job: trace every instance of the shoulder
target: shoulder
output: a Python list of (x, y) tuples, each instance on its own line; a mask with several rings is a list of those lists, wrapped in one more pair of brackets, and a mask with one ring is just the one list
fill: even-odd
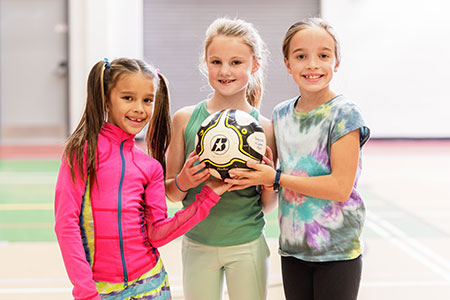
[(298, 96), (295, 97), (287, 100), (285, 100), (275, 106), (273, 110), (273, 116), (282, 115), (287, 113), (292, 105), (298, 98)]
[(332, 105), (338, 108), (357, 107), (356, 103), (351, 100), (345, 96), (343, 95), (337, 95), (332, 103)]
[(360, 145), (362, 146), (369, 138), (370, 134), (370, 130), (366, 122), (358, 105), (347, 98), (341, 95), (338, 100), (333, 103), (336, 111), (334, 115), (333, 130), (339, 136), (360, 128)]
[(191, 105), (193, 106), (187, 106), (180, 109), (174, 113), (173, 118), (173, 122), (174, 128), (176, 128), (180, 126), (185, 127), (193, 113), (196, 107), (196, 105)]
[(361, 110), (357, 104), (346, 97), (342, 95), (338, 95), (340, 96), (337, 96), (335, 101), (333, 101), (333, 106), (336, 111), (339, 115), (346, 116), (350, 116), (354, 115), (358, 116), (362, 116)]
[(134, 157), (134, 161), (135, 165), (141, 168), (146, 171), (143, 173), (148, 173), (152, 174), (157, 173), (162, 173), (162, 167), (160, 163), (155, 159), (136, 146), (135, 145), (133, 149)]
[(135, 163), (139, 164), (140, 165), (144, 165), (147, 167), (152, 164), (152, 160), (155, 160), (136, 145), (133, 147), (133, 151)]

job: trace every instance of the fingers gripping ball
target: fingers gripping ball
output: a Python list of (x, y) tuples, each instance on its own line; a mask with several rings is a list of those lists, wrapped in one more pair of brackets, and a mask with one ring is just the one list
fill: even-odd
[(203, 121), (197, 133), (195, 142), (196, 146), (196, 152), (199, 156), (200, 162), (204, 162), (212, 175), (217, 178), (223, 179), (230, 178), (228, 171), (234, 168), (248, 168), (245, 163), (250, 160), (260, 162), (265, 153), (266, 143), (264, 132), (257, 120), (244, 111), (231, 109), (226, 109), (211, 115)]

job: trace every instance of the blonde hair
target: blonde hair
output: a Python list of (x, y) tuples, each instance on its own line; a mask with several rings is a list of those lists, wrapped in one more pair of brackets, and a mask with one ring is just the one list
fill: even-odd
[(284, 58), (288, 59), (290, 42), (295, 34), (300, 31), (310, 27), (317, 27), (322, 28), (330, 34), (334, 41), (335, 45), (335, 49), (336, 63), (339, 64), (341, 60), (341, 48), (339, 40), (337, 33), (333, 27), (326, 21), (322, 19), (317, 17), (308, 18), (293, 24), (288, 30), (285, 35), (282, 46), (282, 50)]
[[(170, 141), (171, 135), (171, 125), (169, 96), (168, 87), (165, 77), (160, 74), (150, 65), (141, 60), (124, 58), (120, 58), (109, 62), (101, 61), (96, 63), (92, 68), (88, 77), (87, 86), (87, 98), (84, 112), (78, 126), (68, 139), (65, 147), (64, 156), (71, 170), (72, 178), (75, 182), (75, 173), (77, 172), (80, 177), (89, 180), (91, 187), (96, 180), (98, 135), (104, 123), (107, 114), (106, 110), (107, 102), (109, 101), (110, 93), (122, 76), (134, 73), (141, 73), (150, 78), (153, 82), (156, 93), (154, 110), (152, 117), (146, 136), (147, 147), (150, 154), (161, 163), (165, 170), (165, 152)], [(85, 162), (86, 166), (82, 167)]]
[(214, 38), (221, 35), (229, 37), (233, 37), (240, 38), (245, 44), (249, 46), (253, 54), (253, 58), (258, 61), (259, 67), (257, 71), (250, 77), (249, 83), (246, 92), (246, 97), (249, 104), (257, 108), (259, 108), (264, 89), (263, 90), (264, 74), (269, 52), (266, 47), (266, 46), (255, 27), (252, 24), (240, 19), (218, 18), (210, 24), (206, 32), (204, 44), (202, 53), (200, 57), (200, 72), (207, 77), (208, 72), (206, 66), (206, 56), (207, 50)]

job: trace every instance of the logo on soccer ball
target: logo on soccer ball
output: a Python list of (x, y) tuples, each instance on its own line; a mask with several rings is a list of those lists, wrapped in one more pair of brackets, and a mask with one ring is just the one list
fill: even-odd
[(229, 143), (228, 139), (224, 136), (222, 135), (218, 135), (212, 139), (211, 150), (212, 152), (218, 155), (222, 155), (226, 153), (228, 151), (229, 147)]

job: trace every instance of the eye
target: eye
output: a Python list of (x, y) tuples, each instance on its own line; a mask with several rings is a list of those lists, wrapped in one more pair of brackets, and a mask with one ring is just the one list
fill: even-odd
[(218, 60), (213, 60), (212, 59), (211, 64), (216, 65), (218, 65), (222, 63)]
[(242, 62), (237, 60), (235, 60), (230, 63), (233, 65), (238, 65), (242, 64)]
[(297, 56), (296, 55), (297, 59), (302, 60), (306, 58), (307, 57), (303, 54), (298, 55)]
[(152, 98), (145, 98), (144, 101), (146, 103), (153, 103), (154, 101), (154, 99)]
[(122, 99), (129, 101), (131, 101), (133, 99), (132, 96), (123, 96)]
[(321, 53), (320, 58), (325, 59), (326, 59), (330, 56), (327, 54), (322, 54)]

